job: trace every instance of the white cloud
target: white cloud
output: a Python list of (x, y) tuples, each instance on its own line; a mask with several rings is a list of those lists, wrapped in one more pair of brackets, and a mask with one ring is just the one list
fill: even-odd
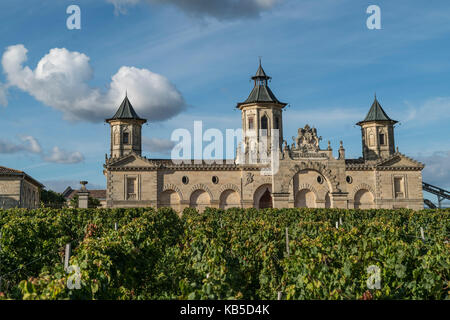
[(78, 163), (84, 160), (84, 156), (79, 152), (68, 152), (59, 148), (59, 147), (55, 146), (54, 148), (53, 146), (52, 152), (48, 155), (44, 156), (44, 160), (48, 162), (58, 163), (63, 164), (71, 164)]
[[(165, 4), (172, 5), (191, 15), (205, 17), (203, 16), (213, 17), (221, 20), (224, 19), (235, 19), (245, 17), (259, 16), (261, 12), (269, 10), (282, 1), (283, 0), (188, 0), (147, 0), (148, 3), (155, 4)], [(140, 0), (106, 0), (114, 5), (116, 14), (121, 13), (126, 13), (126, 6), (133, 6), (141, 2), (146, 2)]]
[(169, 154), (174, 146), (176, 144), (172, 141), (167, 139), (151, 138), (149, 138), (143, 137), (142, 141), (143, 143), (143, 150), (145, 151), (164, 154)]
[[(38, 141), (35, 137), (31, 136), (20, 136), (22, 143), (16, 143), (3, 140), (0, 140), (0, 154), (10, 154), (22, 152), (26, 152), (36, 154), (40, 156), (44, 161), (48, 163), (52, 163), (71, 164), (78, 163), (84, 160), (84, 156), (78, 151), (74, 152), (68, 152), (59, 148), (60, 147), (55, 146), (49, 154), (43, 151)], [(44, 164), (38, 164), (39, 167)]]
[(3, 140), (0, 140), (0, 153), (9, 154), (21, 152), (41, 153), (41, 148), (38, 142), (34, 137), (30, 136), (22, 136), (20, 138), (22, 142), (23, 143), (16, 143)]
[(159, 121), (167, 119), (182, 111), (186, 105), (181, 94), (169, 80), (163, 76), (144, 69), (123, 66), (113, 77), (108, 90), (104, 92), (97, 88), (93, 88), (88, 85), (88, 81), (92, 78), (93, 72), (89, 62), (89, 57), (82, 53), (69, 51), (64, 48), (54, 48), (40, 60), (34, 70), (22, 65), (27, 61), (27, 50), (22, 44), (7, 47), (2, 59), (2, 64), (9, 86), (15, 86), (28, 93), (44, 104), (63, 112), (65, 119), (74, 121), (79, 120), (98, 122), (110, 117), (114, 114), (124, 97), (124, 93), (128, 89), (128, 96), (139, 115), (152, 121)]
[(22, 141), (27, 142), (26, 148), (29, 152), (36, 153), (41, 153), (42, 151), (42, 149), (37, 139), (31, 136), (23, 136), (21, 137)]
[(404, 116), (403, 122), (406, 124), (427, 125), (432, 122), (437, 121), (445, 120), (450, 118), (450, 97), (436, 97), (427, 100), (420, 105), (414, 105), (410, 103), (407, 103), (408, 109), (406, 113), (406, 117)]
[(429, 156), (422, 156), (420, 155), (415, 158), (425, 164), (425, 167), (423, 171), (423, 181), (442, 188), (450, 188), (450, 150), (448, 151), (438, 151)]
[(24, 146), (22, 145), (11, 143), (7, 141), (4, 140), (0, 140), (0, 154), (10, 154), (20, 152), (24, 150)]

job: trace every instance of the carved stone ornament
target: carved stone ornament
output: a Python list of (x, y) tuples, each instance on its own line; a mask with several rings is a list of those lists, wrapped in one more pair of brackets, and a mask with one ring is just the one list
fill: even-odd
[(247, 185), (253, 183), (254, 179), (254, 174), (249, 172), (249, 173), (246, 174), (246, 181), (245, 185)]
[(317, 136), (317, 132), (316, 128), (312, 128), (308, 124), (303, 128), (298, 128), (298, 136), (293, 138), (296, 145), (295, 150), (303, 152), (316, 152), (320, 150), (319, 143), (322, 139), (322, 137)]

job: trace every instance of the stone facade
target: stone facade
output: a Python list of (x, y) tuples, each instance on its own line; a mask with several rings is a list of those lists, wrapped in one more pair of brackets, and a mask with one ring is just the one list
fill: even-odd
[(19, 208), (26, 208), (31, 209), (38, 208), (40, 204), (40, 191), (44, 186), (40, 183), (21, 171), (0, 166), (0, 208), (6, 209), (18, 207)]
[[(236, 105), (242, 111), (243, 146), (238, 150), (236, 160), (212, 163), (205, 161), (177, 164), (170, 160), (150, 159), (141, 156), (140, 135), (141, 124), (145, 121), (137, 116), (129, 102), (121, 104), (132, 110), (119, 110), (115, 117), (107, 120), (111, 125), (111, 154), (105, 158), (104, 173), (107, 180), (106, 207), (171, 207), (180, 212), (188, 206), (201, 210), (207, 207), (224, 208), (236, 207), (247, 208), (288, 208), (301, 207), (324, 208), (410, 208), (416, 210), (423, 208), (422, 181), (421, 169), (425, 166), (397, 151), (394, 142), (394, 126), (396, 122), (387, 116), (376, 98), (366, 118), (358, 123), (361, 127), (363, 156), (358, 159), (346, 159), (342, 141), (335, 159), (329, 141), (327, 149), (321, 149), (316, 129), (307, 125), (299, 130), (291, 146), (283, 139), (282, 113), (286, 104), (278, 101), (267, 86), (268, 77), (260, 66), (254, 78), (255, 86), (247, 101)], [(272, 162), (260, 161), (257, 150), (266, 137), (270, 141), (269, 156), (273, 156)], [(132, 138), (128, 147), (120, 145), (123, 139), (116, 135), (120, 127), (128, 127), (128, 132), (136, 132), (138, 136)], [(272, 137), (274, 130), (278, 130), (278, 137)], [(274, 159), (278, 160), (277, 168), (273, 167)]]

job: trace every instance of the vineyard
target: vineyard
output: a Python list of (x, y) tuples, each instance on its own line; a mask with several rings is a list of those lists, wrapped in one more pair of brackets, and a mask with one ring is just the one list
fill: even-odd
[[(200, 214), (195, 209), (186, 209), (181, 218), (171, 209), (163, 208), (158, 210), (146, 209), (39, 209), (35, 210), (15, 209), (0, 211), (0, 299), (286, 299), (450, 299), (450, 210), (425, 210), (417, 212), (405, 209), (393, 210), (289, 209), (231, 209), (227, 210), (209, 209)], [(64, 269), (65, 246), (71, 243), (70, 268)], [(375, 275), (379, 280), (378, 287), (369, 287), (369, 279)], [(369, 270), (378, 270), (377, 276)]]

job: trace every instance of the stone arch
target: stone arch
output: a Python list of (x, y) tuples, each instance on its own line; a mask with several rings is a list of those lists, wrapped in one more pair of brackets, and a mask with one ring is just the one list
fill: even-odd
[(255, 208), (260, 208), (260, 201), (262, 197), (266, 192), (268, 190), (271, 194), (272, 190), (272, 184), (266, 183), (258, 186), (255, 190), (253, 194), (253, 204)]
[(179, 209), (177, 208), (179, 205), (181, 200), (178, 193), (174, 190), (170, 189), (163, 191), (160, 196), (160, 207), (171, 207), (175, 209)]
[(162, 192), (166, 191), (171, 190), (175, 191), (178, 195), (181, 202), (184, 198), (183, 199), (183, 195), (179, 187), (174, 184), (165, 184), (163, 187)]
[(374, 198), (375, 200), (373, 193), (366, 189), (360, 189), (360, 190), (356, 192), (354, 199), (354, 205), (355, 209), (370, 209), (374, 208)]
[(299, 185), (298, 189), (296, 190), (297, 192), (303, 189), (307, 189), (314, 193), (316, 199), (319, 199), (320, 197), (318, 192), (317, 191), (311, 184), (307, 183), (302, 183), (304, 184)]
[(202, 212), (206, 207), (210, 206), (211, 200), (209, 193), (202, 189), (198, 189), (191, 193), (191, 194), (189, 202), (189, 206), (196, 209), (200, 212)]
[(350, 199), (354, 199), (357, 192), (363, 189), (367, 190), (372, 193), (373, 196), (375, 196), (375, 192), (373, 188), (369, 185), (365, 183), (362, 183), (358, 185), (352, 190), (351, 196), (350, 194)]
[(305, 188), (298, 188), (300, 189), (296, 192), (294, 206), (298, 208), (316, 208), (317, 195), (312, 190)]
[(229, 189), (233, 190), (237, 192), (239, 194), (241, 193), (240, 188), (234, 184), (230, 183), (228, 184), (222, 185), (219, 190), (219, 194), (221, 194), (225, 191)]
[(304, 170), (315, 170), (326, 178), (326, 180), (329, 185), (329, 192), (340, 192), (339, 183), (335, 174), (323, 164), (319, 162), (311, 161), (302, 161), (301, 163), (297, 164), (289, 170), (290, 174), (285, 177), (281, 185), (282, 192), (289, 192), (286, 190), (290, 184), (290, 181), (293, 179), (294, 175)]
[(234, 207), (240, 207), (240, 197), (239, 193), (235, 190), (230, 188), (221, 192), (219, 199), (219, 207), (222, 209), (226, 209)]
[(200, 189), (203, 190), (208, 193), (211, 201), (213, 201), (215, 199), (212, 192), (210, 190), (205, 184), (199, 183), (201, 184), (197, 184), (191, 187), (190, 192), (190, 198), (191, 198), (193, 193)]

